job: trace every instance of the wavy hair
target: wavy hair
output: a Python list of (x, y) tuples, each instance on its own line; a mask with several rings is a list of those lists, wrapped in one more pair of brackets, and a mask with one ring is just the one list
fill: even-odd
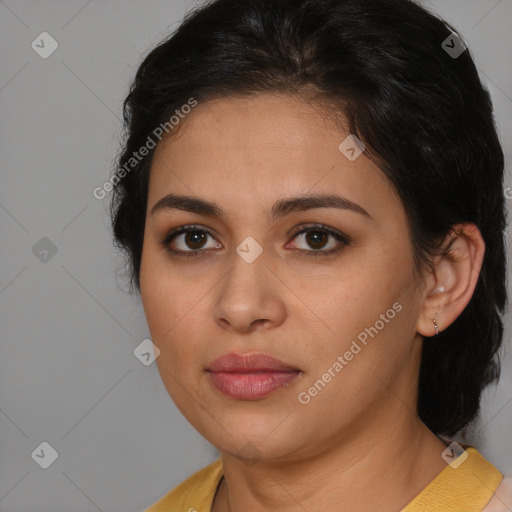
[[(350, 131), (365, 143), (367, 155), (378, 164), (398, 193), (406, 211), (417, 269), (429, 264), (444, 238), (457, 223), (472, 222), (480, 229), (486, 246), (483, 264), (472, 299), (458, 318), (441, 335), (424, 340), (419, 376), (417, 409), (420, 419), (436, 434), (453, 435), (478, 416), (482, 388), (498, 379), (500, 371), (498, 353), (503, 334), (502, 313), (506, 303), (506, 269), (504, 235), (506, 223), (503, 190), (504, 157), (496, 131), (490, 97), (481, 82), (468, 48), (456, 57), (445, 49), (447, 40), (449, 47), (464, 44), (462, 37), (450, 25), (412, 0), (214, 0), (190, 12), (176, 31), (158, 45), (143, 59), (124, 104), (125, 139), (115, 173), (126, 165), (155, 129), (192, 97), (200, 103), (223, 97), (271, 92), (301, 95), (308, 100), (330, 106), (332, 114), (344, 120)], [(125, 251), (131, 282), (140, 292), (139, 278), (152, 150), (121, 179), (116, 178), (110, 208), (115, 245)]]

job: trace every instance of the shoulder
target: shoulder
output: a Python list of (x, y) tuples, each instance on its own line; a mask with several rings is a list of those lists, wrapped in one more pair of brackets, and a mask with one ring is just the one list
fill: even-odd
[(483, 512), (507, 512), (512, 510), (512, 477), (505, 477), (500, 484), (496, 490), (493, 496), (487, 505), (483, 510)]
[(401, 512), (427, 512), (482, 511), (492, 498), (503, 479), (503, 475), (473, 447), (468, 445), (462, 445), (464, 449), (463, 453), (452, 461), (423, 489), (421, 493), (404, 508)]
[(177, 510), (185, 512), (210, 512), (214, 496), (223, 474), (222, 465), (222, 461), (219, 457), (219, 459), (190, 476), (156, 503), (143, 512), (171, 512)]

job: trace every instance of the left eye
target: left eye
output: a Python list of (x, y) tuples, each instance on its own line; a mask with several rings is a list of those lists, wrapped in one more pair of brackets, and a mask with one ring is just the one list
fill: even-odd
[[(303, 229), (294, 235), (293, 240), (296, 239), (306, 243), (309, 247), (315, 249), (312, 251), (307, 248), (299, 248), (299, 250), (315, 253), (319, 252), (324, 253), (330, 253), (340, 249), (340, 246), (348, 245), (349, 243), (348, 237), (340, 233), (335, 232), (327, 228), (321, 228), (313, 226), (308, 228)], [(285, 247), (289, 248), (291, 243), (287, 243)], [(296, 246), (296, 242), (292, 245)]]
[[(350, 244), (350, 239), (344, 234), (326, 226), (313, 225), (302, 229), (295, 232), (291, 241), (286, 244), (284, 248), (294, 248), (303, 253), (314, 256), (333, 253), (338, 251)], [(181, 227), (168, 234), (161, 243), (165, 247), (173, 254), (180, 256), (197, 256), (207, 251), (207, 249), (219, 249), (223, 246), (206, 246), (205, 243), (208, 237), (214, 238), (213, 234), (208, 230), (199, 226), (189, 226), (187, 227)], [(296, 242), (292, 242), (296, 239), (306, 243), (311, 249), (297, 248)]]

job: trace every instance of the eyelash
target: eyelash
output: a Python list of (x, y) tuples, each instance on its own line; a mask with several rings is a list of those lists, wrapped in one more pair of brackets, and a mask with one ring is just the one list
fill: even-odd
[[(328, 251), (296, 249), (306, 258), (313, 257), (324, 256), (336, 253), (340, 251), (351, 243), (350, 238), (342, 233), (327, 226), (319, 224), (310, 224), (305, 226), (301, 226), (291, 234), (293, 239), (304, 233), (313, 232), (324, 232), (331, 236), (342, 245)], [(170, 244), (177, 236), (191, 232), (203, 232), (215, 238), (213, 234), (210, 230), (198, 225), (190, 225), (188, 226), (181, 226), (167, 234), (161, 242), (162, 246), (174, 255), (188, 257), (196, 257), (204, 255), (210, 249), (203, 249), (184, 251), (170, 248)]]

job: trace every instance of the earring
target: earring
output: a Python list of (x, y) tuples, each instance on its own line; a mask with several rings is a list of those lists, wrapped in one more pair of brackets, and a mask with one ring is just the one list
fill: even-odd
[(439, 329), (437, 323), (435, 319), (433, 319), (433, 323), (435, 328), (435, 334), (438, 335), (439, 335)]

